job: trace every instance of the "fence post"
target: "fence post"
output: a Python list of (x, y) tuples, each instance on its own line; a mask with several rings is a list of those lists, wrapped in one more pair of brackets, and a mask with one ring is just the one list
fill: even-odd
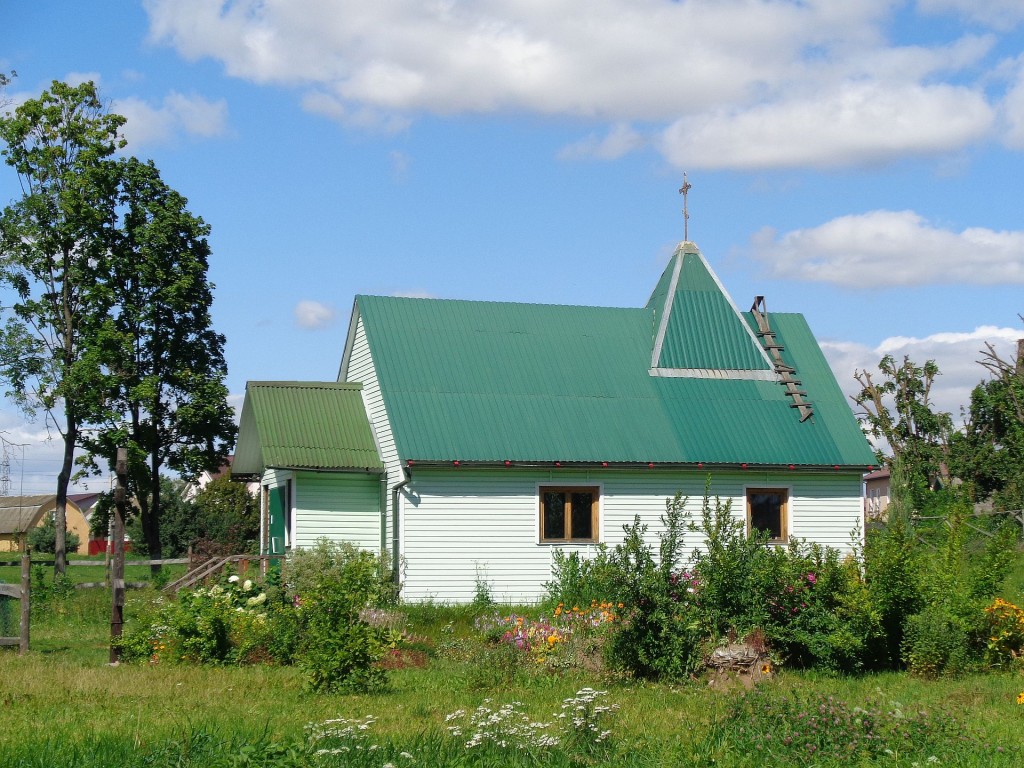
[(30, 630), (30, 600), (31, 578), (31, 565), (29, 549), (27, 547), (21, 558), (21, 585), (19, 655), (24, 655), (29, 651)]
[(115, 490), (114, 522), (113, 529), (113, 555), (111, 569), (112, 610), (111, 619), (111, 628), (110, 663), (117, 663), (120, 658), (120, 650), (115, 641), (121, 637), (123, 626), (123, 608), (125, 600), (125, 582), (124, 577), (125, 559), (124, 536), (124, 519), (126, 503), (127, 468), (127, 448), (117, 448), (116, 465), (117, 486)]

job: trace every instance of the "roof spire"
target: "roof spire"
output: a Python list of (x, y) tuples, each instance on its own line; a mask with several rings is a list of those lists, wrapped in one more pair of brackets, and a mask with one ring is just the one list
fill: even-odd
[(679, 193), (683, 195), (684, 203), (683, 213), (684, 217), (684, 241), (689, 242), (688, 231), (688, 222), (689, 218), (688, 207), (688, 193), (692, 186), (687, 180), (687, 175), (685, 171), (683, 175), (684, 179), (683, 184), (679, 191)]

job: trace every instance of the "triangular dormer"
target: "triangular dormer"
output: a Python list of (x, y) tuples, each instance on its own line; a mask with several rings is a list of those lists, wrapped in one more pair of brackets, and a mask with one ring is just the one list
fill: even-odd
[(691, 242), (683, 242), (677, 248), (648, 302), (647, 308), (653, 312), (653, 341), (650, 371), (651, 376), (777, 381), (775, 367), (750, 327), (696, 246)]

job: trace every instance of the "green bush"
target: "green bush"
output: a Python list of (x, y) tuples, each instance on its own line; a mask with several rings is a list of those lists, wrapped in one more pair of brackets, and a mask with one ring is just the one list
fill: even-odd
[(645, 541), (646, 527), (638, 517), (625, 529), (625, 540), (611, 554), (612, 583), (616, 585), (614, 598), (628, 607), (619, 630), (612, 634), (606, 650), (608, 664), (638, 677), (680, 679), (692, 674), (701, 664), (700, 642), (701, 638), (699, 612), (689, 590), (689, 575), (679, 569), (687, 517), (685, 510), (686, 501), (678, 493), (675, 498), (666, 501), (666, 510), (661, 520), (663, 528), (659, 535), (659, 557), (656, 561), (652, 549)]
[(334, 542), (322, 537), (312, 547), (293, 549), (288, 555), (286, 567), (287, 594), (290, 599), (302, 602), (309, 594), (330, 584), (363, 602), (360, 608), (370, 605), (379, 607), (397, 604), (399, 588), (395, 581), (388, 553), (377, 555), (346, 542)]
[(270, 604), (267, 592), (251, 580), (232, 575), (211, 586), (181, 591), (174, 602), (165, 602), (161, 597), (151, 610), (144, 612), (118, 643), (123, 661), (174, 661), (209, 664), (288, 663), (291, 659), (286, 640), (296, 634), (288, 631), (294, 609)]
[[(30, 530), (27, 535), (27, 542), (33, 552), (40, 553), (54, 554), (56, 546), (56, 527), (53, 512), (45, 516), (42, 524)], [(75, 552), (80, 545), (80, 537), (73, 531), (67, 530), (65, 536), (65, 552)]]
[(299, 612), (302, 640), (295, 659), (306, 675), (308, 687), (316, 691), (329, 692), (379, 690), (387, 685), (386, 671), (377, 665), (396, 640), (393, 632), (385, 627), (370, 625), (361, 615), (365, 608), (396, 604), (398, 591), (392, 579), (386, 553), (380, 556), (345, 543), (339, 543), (321, 539), (310, 549), (292, 550), (286, 567), (288, 595)]
[(904, 630), (903, 659), (909, 671), (927, 678), (936, 678), (944, 675), (957, 674), (966, 671), (973, 657), (970, 636), (946, 607), (939, 605), (929, 605), (919, 613), (908, 618)]
[(559, 604), (584, 606), (603, 602), (613, 598), (617, 588), (616, 569), (612, 562), (606, 545), (598, 544), (594, 557), (584, 557), (577, 551), (566, 552), (559, 549), (553, 550), (552, 579), (544, 584), (547, 595), (547, 602), (553, 605)]

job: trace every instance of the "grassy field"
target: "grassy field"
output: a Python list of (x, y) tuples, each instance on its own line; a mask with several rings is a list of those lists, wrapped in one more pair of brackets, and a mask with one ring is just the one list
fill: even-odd
[[(759, 686), (759, 694), (742, 704), (743, 686), (717, 691), (700, 680), (675, 686), (617, 681), (583, 673), (518, 675), (509, 683), (493, 684), (499, 674), (471, 631), (472, 609), (414, 605), (405, 612), (410, 630), (430, 652), (424, 667), (413, 664), (391, 672), (391, 691), (374, 695), (323, 696), (306, 693), (298, 670), (278, 667), (196, 667), (165, 664), (108, 666), (109, 592), (93, 588), (34, 608), (31, 653), (0, 652), (0, 763), (4, 768), (156, 766), (445, 765), (535, 765), (716, 766), (953, 765), (999, 768), (1024, 764), (1024, 707), (1015, 702), (1024, 685), (1021, 674), (977, 675), (930, 683), (897, 673), (846, 678), (783, 671)], [(466, 749), (468, 731), (458, 738), (446, 732), (450, 713), (517, 702), (514, 712), (555, 724), (564, 701), (588, 685), (608, 691), (602, 702), (618, 706), (605, 717), (612, 735), (598, 746), (546, 748), (517, 742), (512, 734), (504, 747), (494, 743)], [(852, 762), (782, 744), (787, 728), (834, 706), (828, 725), (833, 742), (874, 710), (896, 728), (874, 758)], [(354, 720), (375, 717), (368, 729), (338, 736), (345, 723), (335, 724), (335, 736), (319, 739), (307, 726), (341, 718)], [(130, 591), (125, 614), (130, 618), (152, 591)]]

